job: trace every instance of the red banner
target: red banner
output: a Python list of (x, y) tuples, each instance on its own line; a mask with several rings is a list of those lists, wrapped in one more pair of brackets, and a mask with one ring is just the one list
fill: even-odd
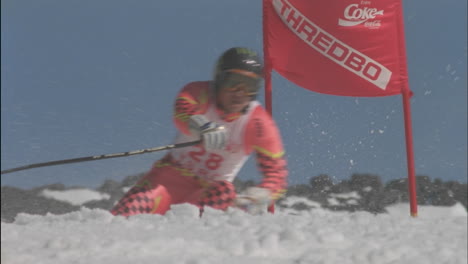
[[(263, 46), (265, 61), (265, 102), (267, 110), (272, 114), (272, 97), (271, 70), (275, 70), (287, 79), (304, 88), (317, 92), (334, 95), (375, 97), (402, 94), (405, 122), (405, 129), (408, 170), (408, 182), (410, 201), (410, 211), (412, 216), (417, 216), (417, 202), (410, 100), (411, 93), (408, 83), (402, 9), (401, 0), (263, 0)], [(271, 206), (269, 210), (273, 212), (275, 207)]]
[(369, 97), (395, 95), (409, 90), (408, 83), (401, 0), (328, 0), (324, 1), (300, 0), (264, 0), (264, 49), (266, 65), (297, 85), (310, 90), (321, 93), (346, 96), (365, 96)]

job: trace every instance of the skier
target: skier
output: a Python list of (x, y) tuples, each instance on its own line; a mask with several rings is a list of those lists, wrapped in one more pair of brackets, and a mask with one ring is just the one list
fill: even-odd
[[(189, 203), (199, 207), (201, 216), (204, 206), (225, 210), (231, 206), (239, 207), (253, 214), (266, 211), (266, 207), (284, 194), (287, 186), (287, 171), (284, 151), (279, 131), (271, 117), (255, 98), (262, 84), (263, 76), (263, 66), (258, 55), (249, 48), (230, 48), (220, 56), (216, 64), (213, 81), (201, 81), (188, 83), (179, 93), (175, 101), (174, 114), (174, 122), (179, 131), (175, 143), (187, 142), (202, 139), (201, 143), (195, 146), (173, 149), (159, 161), (155, 162), (151, 170), (144, 175), (124, 196), (111, 211), (112, 214), (126, 216), (144, 213), (163, 214), (170, 209), (171, 204)], [(252, 151), (256, 153), (257, 165), (263, 177), (259, 185), (247, 188), (244, 193), (237, 195), (232, 182)]]

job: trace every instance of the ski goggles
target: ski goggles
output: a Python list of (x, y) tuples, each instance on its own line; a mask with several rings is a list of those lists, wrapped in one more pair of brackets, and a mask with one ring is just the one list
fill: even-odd
[(234, 72), (226, 72), (222, 78), (221, 87), (224, 90), (231, 92), (235, 92), (242, 91), (243, 95), (250, 96), (254, 96), (257, 94), (260, 87), (261, 81), (261, 77), (254, 78), (240, 73)]

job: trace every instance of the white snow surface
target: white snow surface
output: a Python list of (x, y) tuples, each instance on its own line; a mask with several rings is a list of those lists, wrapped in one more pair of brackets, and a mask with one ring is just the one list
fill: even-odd
[(87, 189), (78, 189), (64, 190), (62, 191), (45, 189), (41, 191), (40, 195), (44, 197), (53, 199), (69, 203), (73, 205), (81, 205), (87, 202), (92, 201), (106, 199), (106, 200), (110, 198), (110, 194), (101, 193), (93, 190)]
[[(112, 215), (105, 210), (82, 208), (78, 211), (62, 215), (39, 215), (19, 214), (13, 223), (1, 223), (1, 263), (17, 264), (24, 263), (46, 264), (51, 263), (103, 263), (122, 264), (135, 263), (225, 264), (334, 263), (357, 263), (362, 264), (409, 263), (413, 264), (442, 263), (467, 263), (467, 211), (460, 203), (452, 207), (419, 206), (419, 217), (409, 217), (409, 204), (400, 204), (389, 207), (388, 214), (372, 214), (365, 212), (334, 212), (315, 207), (308, 211), (299, 211), (277, 208), (277, 213), (253, 216), (234, 208), (224, 212), (208, 208), (200, 219), (197, 207), (185, 204), (175, 206), (165, 215), (138, 215), (128, 218)], [(284, 204), (290, 204), (304, 199), (291, 196)]]

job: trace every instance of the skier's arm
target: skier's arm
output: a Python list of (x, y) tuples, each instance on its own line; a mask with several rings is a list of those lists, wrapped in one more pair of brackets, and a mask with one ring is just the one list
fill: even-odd
[(261, 187), (269, 190), (271, 195), (271, 200), (277, 200), (286, 192), (288, 171), (286, 165), (285, 154), (281, 138), (279, 131), (275, 123), (267, 112), (261, 107), (257, 107), (252, 114), (252, 117), (247, 126), (246, 134), (248, 143), (246, 145), (248, 149), (245, 151), (255, 151), (256, 155), (257, 165), (263, 177), (261, 183), (256, 187)]
[(189, 120), (192, 115), (202, 114), (206, 111), (208, 104), (209, 95), (208, 94), (208, 86), (203, 84), (203, 82), (193, 82), (186, 85), (179, 93), (176, 98), (174, 106), (174, 112), (173, 119), (177, 128), (184, 134), (190, 134), (188, 123)]

